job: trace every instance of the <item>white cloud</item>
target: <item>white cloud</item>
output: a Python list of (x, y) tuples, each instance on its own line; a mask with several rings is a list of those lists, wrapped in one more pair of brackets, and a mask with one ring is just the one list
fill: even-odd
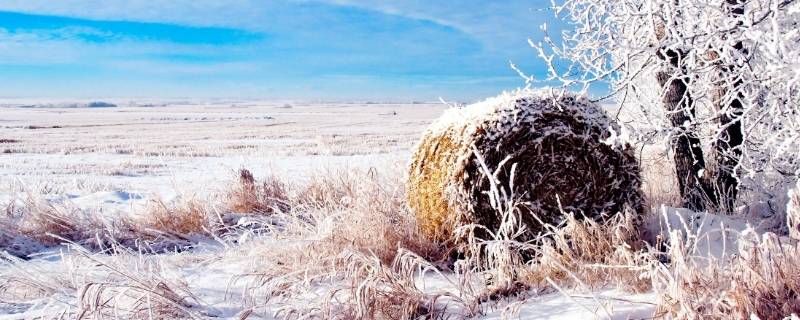
[(394, 1), (350, 0), (326, 0), (331, 3), (362, 8), (410, 18), (430, 21), (443, 25), (451, 27), (476, 38), (491, 49), (499, 50), (518, 49), (522, 48), (527, 50), (525, 43), (527, 38), (537, 32), (540, 24), (551, 17), (551, 13), (546, 10), (548, 1), (484, 1), (478, 0), (456, 1), (435, 1), (417, 0)]
[(257, 31), (269, 30), (271, 22), (279, 19), (285, 22), (293, 22), (293, 17), (281, 16), (297, 12), (287, 9), (300, 4), (318, 3), (352, 7), (380, 12), (384, 14), (428, 21), (453, 28), (474, 37), (491, 49), (525, 49), (527, 37), (537, 32), (542, 20), (549, 17), (550, 13), (540, 11), (547, 6), (547, 1), (438, 1), (416, 0), (394, 1), (352, 0), (301, 0), (297, 1), (217, 0), (167, 0), (161, 1), (137, 0), (0, 0), (0, 10), (93, 19), (170, 23), (195, 26), (210, 26), (239, 28)]
[[(71, 65), (90, 66), (106, 75), (118, 75), (122, 80), (86, 77), (85, 83), (110, 83), (108, 90), (126, 93), (130, 81), (155, 94), (174, 94), (171, 90), (211, 94), (229, 91), (215, 87), (230, 80), (232, 93), (239, 87), (253, 85), (255, 92), (274, 90), (276, 95), (304, 95), (306, 91), (323, 88), (319, 95), (344, 96), (357, 96), (366, 94), (417, 97), (462, 97), (488, 95), (517, 83), (512, 71), (503, 72), (508, 58), (536, 60), (525, 41), (538, 27), (537, 18), (546, 14), (531, 11), (527, 1), (440, 1), (286, 0), (265, 1), (259, 0), (0, 0), (0, 11), (7, 11), (88, 19), (163, 23), (202, 27), (227, 27), (267, 33), (267, 41), (227, 46), (175, 43), (123, 38), (101, 43), (81, 40), (75, 33), (90, 33), (94, 30), (72, 29), (17, 31), (11, 33), (0, 29), (0, 65)], [(424, 21), (450, 29), (413, 24), (416, 29), (414, 34), (363, 31), (365, 24), (348, 25), (350, 16), (336, 11), (337, 7), (355, 8), (392, 16)], [(61, 91), (83, 88), (82, 84), (70, 82)], [(51, 81), (30, 75), (29, 85)], [(194, 77), (197, 81), (173, 81), (172, 76)], [(198, 60), (173, 58), (183, 56), (199, 57)], [(308, 80), (302, 79), (310, 73), (315, 75)], [(324, 78), (342, 74), (343, 78)], [(0, 93), (15, 91), (1, 88)], [(270, 35), (278, 35), (273, 42)], [(540, 4), (546, 1), (531, 1)]]
[(196, 26), (218, 26), (244, 28), (250, 28), (255, 26), (258, 17), (271, 10), (274, 6), (267, 2), (244, 0), (221, 1), (217, 0), (169, 0), (161, 1), (139, 0), (61, 0), (57, 1), (47, 0), (0, 0), (0, 10), (36, 14), (63, 16), (88, 19), (168, 23)]
[[(90, 28), (80, 27), (66, 27), (64, 28), (17, 32), (11, 32), (0, 27), (0, 65), (31, 65), (78, 64), (82, 63), (103, 64), (121, 69), (126, 68), (130, 70), (147, 71), (142, 64), (136, 69), (121, 62), (135, 60), (144, 61), (147, 57), (151, 58), (163, 55), (202, 55), (209, 52), (209, 47), (202, 45), (188, 45), (165, 42), (144, 42), (117, 36)], [(185, 71), (189, 73), (212, 72), (218, 69), (211, 69), (213, 65), (220, 65), (219, 69), (236, 67), (234, 65), (221, 63), (217, 64), (211, 63), (206, 69), (200, 68), (187, 64), (183, 69), (176, 67), (173, 71)], [(81, 40), (79, 36), (88, 34), (109, 37), (115, 37), (115, 41), (100, 43), (94, 43)], [(215, 46), (213, 53), (219, 55), (235, 52), (239, 48), (233, 47)], [(167, 69), (168, 62), (157, 66), (150, 66), (153, 72), (162, 72)], [(248, 70), (243, 67), (234, 70)]]

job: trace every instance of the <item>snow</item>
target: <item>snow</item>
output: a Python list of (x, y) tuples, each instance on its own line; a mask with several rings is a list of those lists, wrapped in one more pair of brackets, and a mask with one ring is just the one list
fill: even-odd
[(678, 232), (689, 245), (693, 247), (696, 255), (702, 257), (711, 257), (720, 258), (737, 253), (739, 235), (746, 230), (753, 227), (744, 217), (732, 216), (724, 216), (701, 212), (694, 212), (687, 209), (662, 206), (660, 210), (660, 214), (652, 216), (650, 220), (646, 222), (651, 233), (659, 235), (666, 235), (673, 231)]
[[(654, 294), (634, 294), (612, 291), (602, 291), (594, 293), (566, 295), (558, 293), (545, 295), (528, 300), (518, 306), (513, 303), (488, 314), (480, 319), (493, 319), (562, 319), (566, 320), (573, 319), (644, 319), (652, 317), (654, 310)], [(515, 313), (516, 317), (508, 316)]]
[[(494, 123), (498, 127), (493, 130), (487, 130), (488, 139), (507, 136), (510, 131), (518, 130), (517, 124), (525, 122), (534, 122), (542, 117), (541, 115), (555, 110), (564, 111), (584, 120), (589, 126), (606, 129), (616, 126), (612, 124), (599, 106), (583, 97), (561, 90), (542, 88), (544, 89), (520, 89), (503, 93), (497, 96), (464, 107), (448, 109), (428, 130), (434, 135), (451, 130), (454, 124), (467, 124), (464, 129), (456, 133), (466, 141), (473, 136), (483, 123)], [(535, 107), (521, 108), (517, 106), (520, 100)]]
[[(148, 175), (134, 176), (91, 174), (77, 176), (73, 174), (42, 174), (35, 172), (33, 168), (47, 166), (53, 167), (66, 166), (77, 161), (97, 165), (118, 163), (128, 161), (135, 157), (126, 155), (90, 155), (53, 157), (49, 155), (27, 154), (14, 154), (3, 157), (10, 163), (18, 163), (13, 167), (0, 169), (0, 177), (13, 177), (28, 185), (34, 186), (41, 181), (56, 182), (72, 186), (71, 190), (48, 196), (50, 201), (57, 203), (68, 203), (85, 210), (98, 209), (105, 211), (130, 211), (130, 206), (145, 203), (153, 198), (168, 202), (181, 196), (188, 197), (204, 197), (220, 187), (225, 187), (234, 180), (239, 169), (247, 167), (258, 179), (273, 175), (301, 180), (317, 172), (328, 170), (367, 170), (371, 167), (403, 166), (408, 156), (407, 151), (379, 154), (355, 155), (274, 156), (268, 157), (249, 156), (242, 157), (163, 158), (155, 161), (165, 164), (162, 168)], [(79, 188), (73, 183), (76, 179), (89, 180), (95, 185), (104, 186), (98, 191)], [(15, 193), (0, 193), (0, 204), (6, 203), (13, 198), (24, 198), (28, 192), (23, 190)]]
[[(237, 250), (229, 251), (223, 245), (214, 243), (202, 244), (188, 252), (169, 254), (146, 258), (159, 260), (165, 269), (162, 274), (171, 274), (189, 287), (205, 308), (201, 312), (215, 318), (232, 319), (244, 311), (240, 303), (245, 300), (243, 284), (233, 281), (242, 275), (257, 272), (260, 265), (250, 249), (265, 246), (264, 240), (256, 239), (252, 241), (240, 241)], [(634, 294), (601, 288), (593, 292), (577, 289), (570, 289), (563, 292), (554, 291), (536, 296), (522, 293), (526, 298), (523, 303), (512, 298), (488, 306), (488, 311), (475, 319), (644, 319), (652, 316), (654, 309), (655, 293)], [(649, 225), (655, 231), (675, 230), (684, 233), (686, 237), (693, 238), (700, 254), (719, 257), (726, 248), (736, 248), (736, 234), (748, 229), (748, 223), (731, 217), (692, 212), (686, 209), (663, 207), (660, 221)], [(71, 301), (69, 297), (43, 299), (40, 306), (7, 304), (1, 306), (6, 315), (0, 315), (0, 319), (19, 319), (48, 314), (63, 307), (59, 300)], [(35, 259), (25, 264), (35, 271), (54, 275), (63, 272), (76, 272), (62, 269), (68, 266), (56, 251), (56, 255), (43, 255), (43, 259)], [(437, 275), (427, 274), (418, 281), (425, 292), (453, 290), (451, 283), (443, 280)], [(100, 199), (136, 201), (136, 195), (108, 192), (96, 195)], [(276, 303), (266, 310), (260, 310), (259, 314), (269, 315), (280, 304)], [(251, 319), (262, 319), (255, 314)], [(455, 277), (445, 273), (444, 277)]]
[[(433, 118), (445, 109), (440, 106), (306, 106), (297, 103), (291, 109), (280, 106), (240, 107), (234, 111), (224, 107), (137, 108), (123, 107), (104, 109), (90, 118), (83, 109), (67, 109), (56, 117), (39, 109), (10, 110), (0, 122), (0, 133), (24, 142), (11, 148), (31, 148), (25, 152), (0, 154), (0, 207), (17, 203), (31, 192), (54, 204), (65, 204), (112, 219), (117, 215), (129, 214), (153, 199), (169, 202), (188, 195), (203, 197), (232, 181), (238, 168), (248, 168), (259, 178), (273, 173), (294, 179), (303, 179), (320, 170), (402, 168), (414, 143)], [(253, 249), (267, 241), (254, 234), (244, 232), (233, 242), (202, 242), (185, 252), (137, 257), (143, 261), (157, 261), (171, 279), (186, 284), (207, 309), (202, 313), (217, 318), (235, 318), (243, 312), (244, 290), (235, 280), (241, 275), (257, 272), (260, 264), (253, 256)], [(652, 317), (654, 293), (632, 294), (599, 287), (594, 292), (576, 289), (531, 296), (523, 303), (514, 300), (497, 302), (480, 319), (619, 319), (638, 319)], [(664, 207), (646, 225), (653, 236), (677, 231), (696, 248), (697, 255), (719, 257), (735, 252), (739, 234), (758, 224), (748, 219), (694, 212), (684, 209)], [(102, 267), (95, 265), (75, 265), (75, 253), (64, 247), (47, 247), (25, 236), (8, 237), (0, 232), (6, 251), (15, 256), (32, 256), (30, 261), (0, 264), (0, 274), (21, 267), (46, 283), (56, 284), (63, 274), (97, 274)], [(269, 114), (279, 121), (296, 122), (284, 128), (266, 127), (250, 115), (235, 123), (218, 120), (210, 124), (187, 124), (179, 137), (162, 137), (151, 131), (176, 129), (174, 125), (163, 127), (143, 123), (131, 130), (123, 130), (124, 126), (84, 128), (86, 124), (97, 125), (156, 118), (204, 117), (203, 112)], [(54, 289), (54, 294), (33, 303), (0, 302), (0, 319), (20, 319), (52, 315), (66, 307), (74, 308), (74, 290)], [(149, 156), (145, 154), (108, 152), (116, 148), (109, 140), (116, 144), (145, 150), (155, 144), (161, 149), (183, 143), (193, 146), (220, 145), (211, 150), (214, 156)], [(448, 282), (428, 274), (422, 280), (425, 291), (452, 290)], [(58, 131), (31, 132), (20, 127), (28, 124), (59, 125), (64, 121), (76, 126)], [(470, 107), (466, 114), (487, 112), (481, 105), (503, 106), (495, 100)], [(272, 153), (271, 148), (296, 148), (297, 154)], [(257, 145), (251, 151), (228, 147), (241, 144)], [(225, 130), (240, 130), (240, 136), (221, 136)], [(96, 150), (85, 148), (104, 143), (110, 144)], [(509, 94), (496, 99), (514, 100), (514, 95)], [(108, 174), (117, 168), (128, 174)], [(351, 117), (335, 117), (345, 111)], [(75, 140), (88, 135), (87, 142)]]

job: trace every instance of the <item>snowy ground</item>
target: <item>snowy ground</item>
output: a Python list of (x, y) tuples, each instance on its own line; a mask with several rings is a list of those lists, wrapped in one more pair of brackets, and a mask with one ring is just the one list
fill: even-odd
[(183, 104), (152, 107), (84, 108), (24, 108), (0, 107), (0, 152), (4, 160), (0, 164), (0, 176), (5, 184), (12, 179), (21, 179), (27, 184), (45, 181), (59, 183), (85, 179), (98, 184), (150, 189), (176, 182), (201, 183), (220, 178), (220, 174), (246, 166), (256, 171), (272, 169), (294, 174), (316, 168), (347, 165), (370, 166), (383, 159), (402, 160), (425, 126), (445, 108), (439, 104), (317, 104), (311, 105), (280, 103), (233, 102), (212, 104)]
[[(0, 209), (33, 194), (55, 203), (68, 203), (83, 210), (111, 214), (125, 214), (155, 198), (168, 202), (179, 196), (205, 197), (234, 180), (237, 169), (248, 168), (258, 177), (276, 174), (302, 180), (315, 171), (348, 168), (403, 168), (411, 148), (427, 125), (447, 107), (437, 104), (307, 104), (254, 102), (174, 103), (120, 104), (115, 108), (19, 108), (22, 102), (11, 101), (0, 104)], [(147, 260), (157, 261), (166, 276), (178, 275), (207, 307), (204, 314), (213, 318), (232, 318), (243, 312), (240, 302), (246, 299), (234, 284), (237, 277), (252, 272), (261, 265), (249, 254), (251, 246), (264, 245), (255, 240), (236, 242), (237, 248), (223, 241), (200, 244), (188, 252), (148, 256)], [(511, 313), (525, 319), (645, 319), (653, 316), (653, 294), (634, 295), (600, 288), (548, 293), (528, 300), (524, 303), (504, 302), (489, 310), (484, 319), (500, 319)], [(737, 245), (726, 230), (742, 231), (748, 223), (664, 207), (658, 220), (649, 224), (654, 231), (672, 228), (695, 231), (695, 244), (711, 256), (719, 256)], [(90, 273), (98, 267), (72, 264), (73, 254), (60, 255), (60, 249), (50, 249), (36, 253), (30, 261), (0, 265), (0, 273), (22, 266), (42, 279), (56, 278), (60, 272)], [(63, 308), (58, 292), (37, 304), (0, 301), (0, 319), (21, 319), (39, 316), (50, 317)], [(425, 276), (426, 287), (436, 290), (447, 286), (442, 281)], [(131, 261), (145, 268), (148, 261)]]
[[(142, 106), (107, 108), (22, 108), (13, 106), (36, 104), (30, 101), (13, 101), (0, 104), (0, 137), (0, 182), (0, 204), (21, 193), (42, 192), (52, 198), (70, 202), (84, 208), (125, 208), (132, 202), (155, 197), (170, 200), (178, 194), (202, 196), (227, 183), (240, 168), (247, 168), (259, 178), (271, 174), (301, 178), (315, 171), (404, 165), (411, 147), (427, 124), (445, 108), (440, 104), (305, 104), (244, 102), (188, 103), (147, 102)], [(44, 105), (62, 105), (66, 103), (50, 101)], [(116, 102), (120, 105), (137, 104)]]
[[(249, 168), (258, 179), (273, 174), (300, 180), (320, 171), (398, 167), (404, 166), (411, 147), (429, 122), (446, 108), (440, 104), (368, 104), (364, 103), (330, 104), (267, 103), (255, 101), (198, 103), (182, 102), (113, 102), (121, 107), (107, 108), (72, 108), (52, 107), (72, 104), (58, 101), (8, 101), (0, 104), (0, 208), (19, 203), (32, 194), (55, 204), (66, 204), (84, 211), (111, 217), (133, 213), (153, 198), (168, 202), (179, 197), (203, 198), (219, 192), (233, 181), (239, 168)], [(163, 255), (150, 258), (175, 267), (173, 271), (179, 273), (203, 302), (215, 309), (210, 315), (230, 318), (243, 309), (236, 305), (242, 297), (227, 293), (231, 278), (252, 270), (254, 263), (245, 255), (235, 259), (219, 242), (195, 247), (192, 254)], [(62, 273), (65, 263), (57, 250), (31, 246), (21, 250), (39, 257), (22, 264), (45, 275)], [(49, 299), (38, 306), (3, 303), (5, 312), (0, 319), (21, 319), (40, 315), (50, 316), (64, 307)]]

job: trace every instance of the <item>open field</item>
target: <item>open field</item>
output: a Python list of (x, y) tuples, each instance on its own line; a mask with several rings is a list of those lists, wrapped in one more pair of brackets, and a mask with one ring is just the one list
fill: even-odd
[(444, 109), (440, 104), (377, 105), (349, 104), (292, 105), (285, 103), (275, 104), (251, 102), (247, 103), (190, 104), (153, 107), (83, 108), (0, 108), (0, 136), (4, 141), (0, 146), (4, 161), (0, 168), (5, 183), (12, 177), (33, 181), (44, 176), (48, 182), (73, 180), (77, 177), (86, 178), (99, 183), (149, 188), (169, 184), (171, 178), (182, 185), (217, 178), (244, 165), (258, 172), (272, 167), (293, 174), (314, 167), (346, 164), (359, 165), (380, 159), (402, 160), (427, 124)]
[[(493, 258), (449, 264), (446, 251), (422, 237), (405, 202), (405, 170), (410, 152), (423, 130), (447, 107), (437, 104), (296, 104), (253, 102), (215, 103), (107, 108), (0, 108), (0, 210), (5, 211), (0, 234), (0, 319), (51, 318), (224, 318), (247, 319), (294, 318), (460, 318), (501, 319), (564, 318), (643, 319), (655, 317), (693, 318), (705, 310), (714, 315), (757, 306), (748, 297), (712, 295), (735, 283), (742, 290), (753, 290), (754, 297), (794, 292), (793, 263), (800, 259), (797, 247), (775, 247), (775, 238), (759, 236), (747, 220), (671, 208), (675, 183), (664, 179), (672, 169), (655, 146), (642, 155), (646, 191), (651, 209), (642, 231), (635, 228), (629, 216), (604, 226), (570, 219), (563, 229), (552, 229), (554, 241), (523, 248), (542, 254), (538, 263), (525, 263), (514, 253), (519, 245), (502, 239), (471, 243), (475, 250), (485, 250)], [(673, 245), (668, 251), (636, 245), (640, 231)], [(789, 290), (765, 289), (759, 279), (777, 276), (775, 283), (787, 283)], [(767, 260), (740, 260), (741, 255), (756, 254)], [(788, 250), (784, 258), (770, 255), (778, 250)]]
[(800, 0), (634, 0), (378, 1), (348, 0), (192, 1), (0, 0), (0, 320), (35, 319), (435, 320), (590, 319), (619, 320), (800, 320)]

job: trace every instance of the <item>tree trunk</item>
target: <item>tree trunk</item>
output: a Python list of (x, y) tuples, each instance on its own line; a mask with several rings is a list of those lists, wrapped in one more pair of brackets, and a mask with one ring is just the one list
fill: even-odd
[[(719, 132), (713, 142), (708, 164), (703, 155), (702, 144), (695, 130), (691, 125), (695, 111), (694, 102), (688, 91), (689, 80), (681, 72), (681, 61), (687, 53), (674, 49), (662, 49), (657, 54), (660, 59), (668, 63), (668, 67), (658, 72), (656, 76), (664, 92), (662, 100), (672, 126), (679, 133), (671, 142), (680, 194), (684, 206), (695, 211), (715, 210), (732, 213), (735, 205), (739, 182), (735, 174), (735, 168), (739, 163), (742, 153), (743, 134), (741, 119), (743, 112), (743, 98), (739, 92), (742, 81), (735, 77), (735, 73), (740, 67), (733, 64), (725, 65), (719, 64), (718, 48), (711, 48), (711, 61), (716, 64), (719, 74), (717, 87), (712, 91), (712, 103), (718, 115)], [(730, 18), (737, 19), (744, 15), (744, 7), (746, 0), (726, 0), (724, 4)], [(662, 41), (667, 36), (666, 25), (661, 24), (662, 30), (657, 30), (657, 38)], [(736, 53), (747, 54), (741, 41), (732, 46)], [(724, 81), (732, 77), (733, 81)], [(674, 0), (677, 5), (680, 0)]]
[(686, 78), (673, 76), (678, 73), (678, 67), (684, 53), (674, 50), (666, 50), (658, 55), (664, 60), (668, 61), (672, 68), (672, 72), (666, 71), (657, 72), (656, 77), (664, 92), (662, 100), (666, 112), (673, 128), (680, 132), (671, 140), (671, 148), (673, 153), (678, 184), (683, 206), (695, 211), (702, 211), (715, 206), (716, 202), (713, 192), (709, 192), (708, 188), (701, 178), (705, 169), (705, 162), (701, 142), (691, 125), (694, 109), (693, 101), (688, 92), (688, 84)]
[[(656, 78), (663, 91), (662, 101), (664, 109), (675, 133), (670, 143), (670, 147), (673, 154), (678, 185), (683, 207), (696, 211), (702, 211), (716, 206), (716, 200), (713, 192), (708, 192), (708, 186), (702, 178), (706, 167), (701, 142), (692, 124), (695, 111), (694, 102), (688, 91), (689, 79), (682, 70), (682, 62), (687, 53), (679, 49), (674, 49), (663, 47), (655, 53), (659, 59), (666, 62), (662, 69), (657, 71)], [(655, 21), (656, 27), (656, 37), (661, 43), (670, 36), (668, 23), (675, 23), (676, 19), (669, 22), (665, 20)], [(674, 7), (679, 7), (681, 0), (673, 0)]]
[[(739, 162), (742, 154), (741, 146), (743, 142), (743, 136), (741, 118), (744, 109), (742, 101), (743, 98), (739, 92), (742, 81), (736, 75), (740, 67), (734, 64), (722, 65), (718, 61), (720, 54), (712, 50), (710, 58), (715, 63), (719, 73), (717, 86), (712, 93), (712, 104), (718, 115), (719, 131), (713, 144), (712, 155), (713, 163), (709, 165), (703, 177), (707, 184), (712, 186), (719, 201), (719, 210), (728, 213), (733, 213), (738, 192), (739, 181), (735, 174), (735, 169)], [(731, 19), (739, 19), (744, 13), (744, 0), (726, 0), (725, 6)], [(734, 54), (746, 54), (743, 44), (740, 40), (733, 45)], [(724, 81), (733, 77), (733, 82)]]

